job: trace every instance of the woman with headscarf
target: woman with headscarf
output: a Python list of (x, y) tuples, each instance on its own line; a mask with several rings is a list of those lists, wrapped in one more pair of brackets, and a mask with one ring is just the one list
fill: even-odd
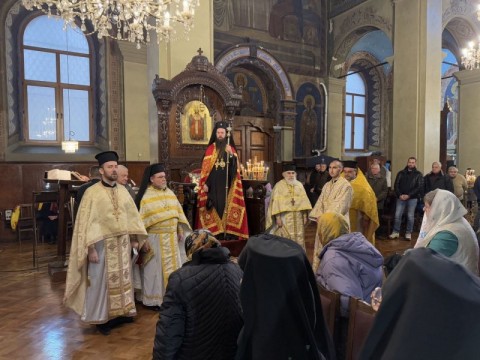
[(359, 357), (362, 360), (402, 360), (406, 359), (415, 360), (431, 359), (440, 360), (460, 359), (465, 360), (475, 360), (479, 358), (480, 328), (480, 279), (457, 263), (429, 249), (421, 248), (407, 252), (387, 280), (382, 290), (383, 299), (371, 329)]
[(323, 315), (320, 299), (311, 266), (301, 246), (288, 239), (269, 234), (264, 234), (251, 237), (239, 258), (239, 265), (245, 271), (241, 286), (240, 296), (244, 317), (244, 326), (238, 338), (238, 348), (236, 359), (240, 360), (257, 359), (335, 359), (332, 341)]
[(337, 213), (327, 212), (320, 219), (318, 224), (320, 241), (324, 247), (320, 255), (320, 265), (316, 273), (317, 282), (326, 289), (337, 292), (341, 294), (341, 312), (342, 316), (348, 317), (348, 307), (349, 297), (358, 298), (370, 303), (370, 296), (373, 290), (382, 284), (383, 274), (383, 258), (379, 251), (359, 232), (348, 233), (348, 225), (343, 216)]
[(237, 347), (237, 338), (242, 326), (242, 318), (239, 295), (242, 272), (238, 265), (229, 260), (229, 250), (221, 246), (218, 240), (207, 230), (196, 230), (185, 239), (185, 250), (189, 260), (183, 267), (171, 274), (164, 299), (161, 307), (154, 340), (153, 359), (171, 360), (200, 360), (209, 359), (228, 360), (234, 358)]
[(318, 224), (318, 233), (323, 249), (319, 256), (320, 264), (316, 272), (317, 283), (326, 289), (340, 293), (340, 327), (336, 335), (337, 355), (339, 359), (344, 359), (349, 309), (349, 298), (354, 297), (370, 303), (372, 290), (382, 285), (383, 275), (383, 258), (379, 251), (359, 232), (350, 233), (348, 224), (342, 215), (332, 212), (326, 212), (320, 218)]
[(467, 211), (458, 198), (450, 192), (445, 190), (437, 189), (426, 194), (424, 198), (424, 216), (418, 240), (414, 248), (424, 247), (428, 247), (458, 263), (464, 266), (474, 274), (478, 274), (479, 247), (477, 238), (471, 226), (464, 217)]

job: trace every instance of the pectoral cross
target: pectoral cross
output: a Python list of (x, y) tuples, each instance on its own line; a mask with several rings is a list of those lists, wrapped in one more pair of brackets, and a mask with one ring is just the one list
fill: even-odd
[(291, 200), (292, 207), (293, 206), (295, 205), (295, 201), (293, 197)]

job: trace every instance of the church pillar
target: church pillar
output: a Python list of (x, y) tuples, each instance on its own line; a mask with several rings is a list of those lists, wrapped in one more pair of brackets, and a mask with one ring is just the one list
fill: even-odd
[(417, 157), (417, 168), (423, 172), (430, 171), (432, 161), (439, 161), (440, 113), (441, 71), (442, 51), (441, 47), (442, 25), (442, 2), (437, 0), (394, 0), (395, 10), (394, 60), (392, 146), (392, 162), (394, 178), (398, 171), (405, 167), (409, 156)]
[[(197, 49), (201, 48), (204, 55), (208, 58), (211, 63), (214, 63), (214, 44), (213, 37), (214, 27), (213, 0), (202, 0), (200, 5), (195, 9), (194, 26), (186, 37), (182, 34), (183, 31), (180, 25), (176, 28), (179, 38), (168, 43), (160, 42), (160, 46), (156, 44), (156, 33), (151, 33), (151, 45), (147, 48), (148, 88), (152, 87), (153, 80), (158, 73), (160, 78), (164, 78), (169, 80), (184, 70), (186, 66), (196, 54)], [(152, 95), (149, 100), (150, 158), (150, 162), (157, 162), (159, 153), (158, 130), (158, 121), (157, 107)]]
[(343, 137), (343, 107), (344, 95), (346, 80), (330, 77), (328, 80), (328, 99), (327, 122), (327, 148), (326, 155), (342, 159), (342, 151), (343, 145), (342, 141)]
[(480, 152), (480, 143), (478, 139), (478, 116), (480, 113), (480, 103), (479, 99), (480, 87), (480, 70), (465, 70), (453, 73), (459, 82), (459, 104), (457, 144), (457, 154), (458, 152), (457, 166), (463, 174), (467, 167), (477, 170), (476, 171), (478, 177), (480, 170), (480, 159), (478, 155)]

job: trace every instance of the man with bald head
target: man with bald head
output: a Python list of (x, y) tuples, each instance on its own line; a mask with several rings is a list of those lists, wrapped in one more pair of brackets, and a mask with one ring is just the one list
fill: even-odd
[[(309, 216), (311, 220), (318, 222), (322, 215), (327, 212), (336, 212), (343, 216), (350, 226), (349, 211), (352, 201), (353, 192), (352, 187), (346, 179), (340, 176), (343, 170), (343, 165), (341, 161), (337, 160), (333, 160), (329, 165), (329, 173), (331, 180), (326, 183), (323, 188), (319, 198)], [(322, 249), (322, 246), (318, 236), (316, 236), (314, 248), (313, 267), (315, 272), (319, 264), (319, 256)]]

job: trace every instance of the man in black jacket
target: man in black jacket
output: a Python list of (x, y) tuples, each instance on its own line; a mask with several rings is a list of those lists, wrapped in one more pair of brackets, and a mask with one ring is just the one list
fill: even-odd
[(441, 168), (441, 163), (437, 162), (432, 162), (432, 171), (426, 175), (425, 174), (424, 181), (424, 194), (437, 189), (441, 189), (449, 191), (453, 193), (454, 192), (453, 185), (452, 181), (449, 176), (444, 174)]
[(416, 157), (410, 157), (405, 168), (398, 172), (394, 186), (394, 190), (397, 197), (396, 204), (395, 219), (393, 231), (389, 238), (394, 239), (399, 237), (400, 228), (403, 215), (405, 209), (407, 206), (407, 227), (405, 237), (406, 240), (411, 240), (411, 234), (413, 229), (415, 208), (417, 204), (418, 198), (422, 198), (424, 188), (423, 177), (422, 173), (416, 169)]
[(192, 259), (170, 275), (165, 295), (162, 303), (154, 341), (153, 359), (199, 360), (208, 359), (228, 360), (234, 359), (237, 346), (237, 338), (243, 323), (239, 298), (240, 284), (243, 273), (239, 266), (229, 259), (229, 249), (220, 246), (219, 242), (206, 230), (196, 230), (185, 239), (185, 248), (187, 256)]

